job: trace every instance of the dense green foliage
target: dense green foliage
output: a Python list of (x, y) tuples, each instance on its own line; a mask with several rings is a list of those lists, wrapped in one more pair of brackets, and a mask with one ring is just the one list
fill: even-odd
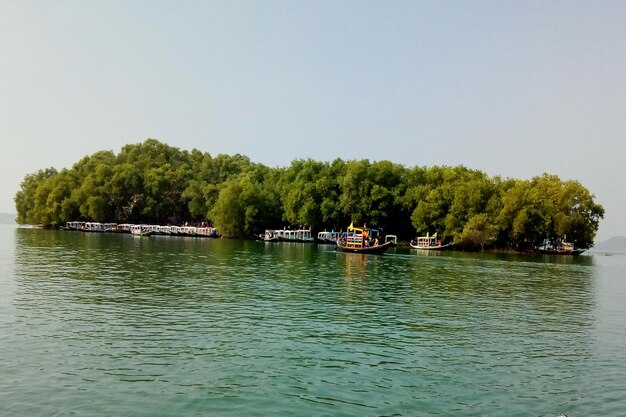
[(53, 227), (78, 219), (106, 222), (178, 223), (207, 221), (214, 224), (225, 237), (245, 237), (260, 233), (266, 228), (311, 227), (313, 231), (344, 229), (351, 222), (376, 226), (407, 240), (418, 234), (438, 232), (443, 239), (468, 248), (496, 247), (521, 249), (564, 236), (581, 248), (591, 247), (604, 209), (594, 202), (594, 196), (577, 181), (562, 181), (557, 176), (545, 174), (529, 180), (490, 178), (483, 172), (462, 167), (407, 167), (387, 161), (373, 162), (362, 160), (323, 162), (295, 159), (288, 168), (272, 168), (251, 162), (246, 156), (211, 155), (195, 150), (187, 152), (148, 138), (144, 143), (125, 145), (117, 156), (111, 151), (101, 151), (80, 160), (70, 169), (57, 170), (50, 168), (26, 176), (15, 199), (19, 222)]

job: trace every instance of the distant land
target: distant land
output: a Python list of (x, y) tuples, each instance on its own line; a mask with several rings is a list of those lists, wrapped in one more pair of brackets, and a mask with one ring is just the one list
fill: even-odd
[(592, 249), (595, 250), (611, 251), (622, 252), (626, 252), (626, 237), (622, 236), (616, 236), (602, 242), (596, 243)]
[(16, 214), (8, 213), (0, 213), (0, 224), (16, 224), (15, 220), (17, 216)]

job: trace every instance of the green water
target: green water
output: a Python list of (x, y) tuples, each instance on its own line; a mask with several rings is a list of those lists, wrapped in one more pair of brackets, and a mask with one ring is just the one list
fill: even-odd
[(617, 417), (626, 414), (626, 256), (584, 256), (576, 258), (522, 257), (451, 253), (438, 256), (398, 250), (379, 257), (336, 253), (328, 246), (162, 237), (138, 238), (127, 235), (106, 235), (24, 229), (0, 226), (0, 416), (495, 416), (590, 416)]

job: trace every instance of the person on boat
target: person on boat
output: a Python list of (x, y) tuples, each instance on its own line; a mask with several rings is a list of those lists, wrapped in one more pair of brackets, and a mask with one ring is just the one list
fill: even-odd
[(372, 243), (372, 246), (377, 246), (379, 245), (379, 241), (378, 238), (375, 238)]

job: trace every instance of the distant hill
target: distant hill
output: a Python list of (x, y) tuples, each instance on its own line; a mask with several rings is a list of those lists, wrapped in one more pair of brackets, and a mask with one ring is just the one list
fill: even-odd
[(17, 216), (16, 214), (6, 213), (0, 213), (0, 224), (16, 224), (15, 219)]
[(622, 236), (615, 236), (605, 241), (601, 242), (595, 244), (593, 248), (594, 250), (617, 251), (626, 251), (626, 237)]

